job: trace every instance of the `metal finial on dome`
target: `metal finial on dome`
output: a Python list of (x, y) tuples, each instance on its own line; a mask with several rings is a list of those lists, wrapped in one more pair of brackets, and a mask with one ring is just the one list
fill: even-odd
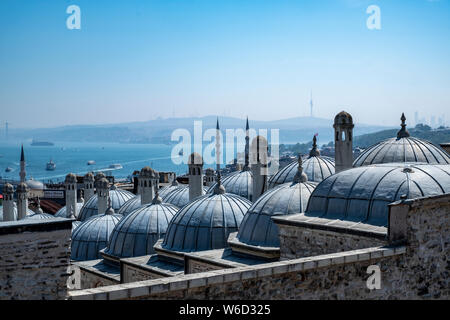
[(216, 185), (214, 189), (214, 194), (225, 194), (226, 192), (225, 188), (221, 183), (221, 174), (219, 170), (217, 176), (217, 181)]
[(115, 214), (115, 212), (113, 208), (112, 209), (111, 199), (112, 198), (108, 197), (108, 207), (105, 213), (105, 215), (111, 215)]
[(302, 166), (303, 162), (300, 152), (298, 155), (298, 169), (293, 181), (293, 183), (296, 183), (305, 182), (308, 180), (307, 175), (303, 172), (303, 168)]
[(313, 139), (313, 143), (312, 148), (310, 151), (309, 157), (313, 157), (316, 156), (316, 157), (320, 156), (320, 152), (317, 147), (317, 135), (318, 134), (314, 135)]
[(38, 196), (37, 201), (36, 215), (37, 214), (42, 214), (44, 213), (40, 205), (40, 199)]
[(159, 195), (159, 190), (156, 190), (155, 196), (153, 200), (152, 199), (152, 204), (160, 204), (162, 203), (162, 199)]
[(401, 124), (401, 128), (397, 134), (397, 138), (399, 139), (403, 138), (410, 137), (410, 134), (406, 128), (406, 118), (403, 112), (401, 118), (402, 123)]

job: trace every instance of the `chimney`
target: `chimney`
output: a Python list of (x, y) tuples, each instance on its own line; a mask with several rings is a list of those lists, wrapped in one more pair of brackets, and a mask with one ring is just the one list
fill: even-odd
[(14, 188), (11, 184), (7, 183), (6, 183), (3, 188), (3, 197), (4, 195), (3, 204), (3, 220), (4, 222), (9, 221), (14, 221), (16, 217), (15, 218), (14, 211), (15, 211), (14, 204)]
[(342, 110), (335, 118), (333, 126), (335, 130), (335, 169), (336, 173), (352, 168), (353, 162), (353, 130), (354, 126), (352, 116), (348, 113)]
[(65, 181), (65, 189), (66, 195), (65, 193), (66, 201), (66, 217), (69, 218), (75, 218), (77, 215), (77, 181), (75, 174), (71, 173), (70, 173), (66, 176)]
[(17, 190), (17, 209), (18, 215), (17, 219), (20, 220), (26, 217), (28, 208), (28, 189), (27, 185), (23, 182), (22, 182), (18, 185)]
[(84, 201), (86, 202), (91, 198), (94, 196), (94, 177), (93, 173), (90, 172), (86, 174), (83, 179), (84, 195)]
[(96, 182), (97, 195), (98, 199), (97, 201), (98, 209), (98, 214), (105, 214), (106, 210), (108, 209), (109, 193), (109, 182), (106, 178), (102, 178)]
[(155, 190), (157, 190), (159, 186), (158, 187), (159, 178), (159, 174), (150, 167), (146, 166), (140, 172), (138, 180), (139, 187), (141, 199), (141, 205), (148, 204), (152, 202), (155, 196)]
[(202, 156), (195, 152), (189, 156), (188, 166), (189, 170), (189, 202), (196, 198), (204, 194), (203, 183), (203, 161)]

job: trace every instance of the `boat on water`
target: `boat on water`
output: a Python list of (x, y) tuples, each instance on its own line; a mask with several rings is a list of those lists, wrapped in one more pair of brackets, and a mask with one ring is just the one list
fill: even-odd
[(14, 170), (11, 168), (11, 167), (7, 167), (5, 170), (5, 172), (10, 172)]
[(33, 146), (54, 146), (54, 143), (46, 141), (41, 141), (35, 140), (33, 139), (30, 145)]
[(49, 171), (54, 171), (56, 168), (56, 164), (51, 160), (47, 163), (46, 168), (46, 170)]
[(87, 165), (94, 165), (97, 163), (93, 160), (89, 160), (87, 163)]
[(124, 167), (120, 164), (112, 164), (108, 167), (111, 169), (121, 169)]

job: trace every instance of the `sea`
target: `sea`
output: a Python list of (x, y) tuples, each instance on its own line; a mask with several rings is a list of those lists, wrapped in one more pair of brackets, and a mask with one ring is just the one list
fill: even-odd
[[(32, 146), (28, 143), (24, 145), (27, 179), (31, 178), (45, 183), (50, 182), (56, 183), (63, 181), (66, 175), (71, 172), (82, 176), (88, 172), (101, 171), (120, 180), (129, 178), (134, 171), (149, 166), (158, 171), (173, 171), (179, 176), (187, 173), (187, 167), (186, 163), (176, 164), (171, 156), (173, 146), (161, 144), (133, 144), (109, 143), (63, 142), (54, 142), (55, 146)], [(16, 142), (4, 142), (0, 143), (0, 178), (7, 180), (19, 180), (21, 144)], [(52, 171), (46, 171), (46, 165), (51, 159), (56, 165), (56, 169)], [(109, 167), (114, 164), (120, 164), (122, 168), (113, 170)], [(90, 160), (95, 161), (95, 165), (87, 165)], [(10, 172), (4, 171), (9, 167), (13, 170)]]

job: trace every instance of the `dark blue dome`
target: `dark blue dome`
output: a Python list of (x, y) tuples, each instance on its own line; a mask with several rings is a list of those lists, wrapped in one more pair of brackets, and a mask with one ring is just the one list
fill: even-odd
[(283, 184), (267, 191), (250, 207), (243, 220), (238, 233), (237, 238), (240, 242), (250, 245), (268, 247), (279, 247), (279, 241), (278, 228), (272, 220), (272, 216), (278, 216), (305, 212), (311, 194), (317, 185), (315, 182), (299, 182), (297, 183), (289, 183)]
[(93, 260), (101, 258), (99, 251), (106, 247), (111, 234), (115, 226), (116, 226), (123, 216), (116, 214), (103, 214), (101, 215), (96, 215), (84, 222), (73, 230), (71, 249), (71, 259), (73, 260), (80, 261)]
[(388, 221), (388, 204), (400, 200), (403, 195), (407, 199), (450, 193), (450, 165), (440, 165), (393, 163), (359, 167), (340, 172), (322, 181), (315, 189), (310, 198), (305, 216), (319, 217), (331, 219), (351, 221), (378, 226), (387, 227)]
[[(161, 195), (163, 202), (175, 205), (176, 207), (181, 208), (188, 204), (189, 202), (189, 185), (179, 185), (179, 186), (175, 188), (169, 192), (165, 195)], [(203, 187), (205, 193), (207, 192), (207, 188)]]
[[(323, 180), (331, 175), (335, 173), (335, 168), (334, 159), (328, 157), (316, 156), (310, 156), (309, 158), (305, 158), (303, 162), (303, 172), (308, 176), (308, 181), (315, 182), (319, 182)], [(297, 171), (298, 161), (294, 160), (289, 164), (285, 167), (278, 171), (275, 175), (270, 178), (269, 183), (269, 189), (279, 185), (293, 181)]]
[[(135, 196), (134, 194), (125, 190), (117, 189), (111, 189), (109, 192), (109, 196), (111, 200), (111, 205), (114, 211), (118, 212), (122, 205), (127, 201)], [(79, 220), (84, 222), (88, 219), (93, 216), (98, 215), (98, 197), (99, 196), (95, 195), (89, 199), (83, 206), (80, 212), (78, 219)]]
[(153, 247), (157, 240), (163, 238), (167, 230), (170, 221), (179, 209), (171, 204), (159, 203), (151, 203), (137, 209), (121, 220), (116, 226), (113, 231), (107, 248), (104, 253), (118, 257), (132, 257), (148, 255), (154, 253)]
[(227, 242), (229, 234), (237, 231), (245, 214), (251, 205), (251, 202), (244, 198), (233, 194), (224, 193), (226, 194), (216, 194), (201, 196), (181, 209), (175, 216), (170, 223), (162, 245), (165, 249), (188, 252), (224, 248), (228, 246)]
[[(243, 197), (251, 201), (252, 201), (252, 173), (248, 169), (244, 171), (239, 171), (233, 172), (223, 178), (221, 182), (224, 187), (228, 193), (235, 194)], [(212, 194), (217, 183), (212, 184), (206, 193)]]

